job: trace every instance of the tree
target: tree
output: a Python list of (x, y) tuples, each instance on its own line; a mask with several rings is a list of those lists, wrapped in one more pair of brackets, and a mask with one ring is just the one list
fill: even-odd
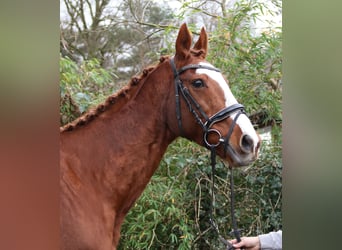
[(63, 0), (66, 11), (66, 17), (63, 18), (61, 25), (61, 54), (64, 58), (67, 56), (76, 62), (96, 58), (104, 68), (108, 69), (113, 68), (114, 72), (120, 80), (125, 80), (132, 75), (138, 72), (147, 65), (158, 58), (159, 54), (159, 49), (163, 43), (162, 37), (157, 34), (164, 29), (155, 24), (161, 25), (164, 23), (168, 24), (172, 13), (167, 5), (160, 5), (153, 1), (141, 0), (124, 0), (119, 2), (107, 0), (97, 0), (93, 1), (87, 0), (78, 1), (72, 0)]
[(108, 32), (100, 32), (102, 27), (102, 23), (106, 18), (105, 11), (109, 4), (110, 0), (97, 0), (93, 1), (87, 0), (82, 0), (78, 1), (72, 0), (63, 0), (68, 16), (68, 20), (63, 20), (61, 27), (61, 49), (62, 55), (71, 57), (80, 56), (85, 59), (100, 57), (104, 58), (106, 50), (104, 49), (108, 46), (110, 39)]

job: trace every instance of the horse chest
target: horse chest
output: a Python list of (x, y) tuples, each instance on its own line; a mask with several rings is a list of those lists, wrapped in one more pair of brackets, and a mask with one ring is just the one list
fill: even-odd
[(111, 210), (110, 206), (106, 205), (99, 197), (94, 190), (85, 189), (81, 186), (76, 186), (74, 190), (70, 186), (64, 185), (64, 187), (62, 186), (61, 212), (62, 214), (61, 225), (63, 237), (62, 244), (62, 249), (65, 250), (89, 249), (96, 250), (110, 250), (115, 249), (113, 245), (114, 212)]

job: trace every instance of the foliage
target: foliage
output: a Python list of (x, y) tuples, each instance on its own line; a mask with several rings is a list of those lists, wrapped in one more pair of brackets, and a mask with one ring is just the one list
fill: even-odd
[(97, 59), (93, 59), (86, 61), (79, 65), (70, 59), (61, 57), (60, 60), (60, 90), (61, 102), (60, 106), (61, 122), (62, 125), (72, 121), (79, 116), (91, 106), (100, 102), (107, 96), (115, 90), (112, 81), (112, 76), (110, 72), (101, 67)]
[[(154, 176), (141, 197), (127, 217), (122, 229), (122, 236), (119, 249), (188, 249), (194, 239), (193, 220), (187, 212), (192, 209), (192, 204), (188, 201), (192, 198), (187, 187), (186, 176), (186, 171), (188, 171), (188, 167), (184, 168), (191, 160), (183, 158), (184, 161), (180, 160), (171, 149), (165, 159), (161, 164), (161, 166)], [(190, 143), (182, 142), (183, 146)]]
[[(210, 226), (209, 219), (211, 200), (211, 175), (212, 171), (209, 159), (209, 153), (204, 149), (184, 139), (177, 139), (170, 147), (154, 176), (135, 206), (130, 210), (122, 229), (122, 236), (119, 249), (224, 249), (216, 233)], [(243, 229), (242, 235), (253, 235), (281, 228), (281, 174), (282, 170), (281, 159), (281, 151), (279, 146), (270, 145), (263, 147), (259, 160), (251, 166), (234, 171), (236, 206), (236, 212), (239, 228)], [(215, 203), (215, 219), (220, 229), (222, 236), (229, 238), (232, 229), (229, 206), (230, 202), (229, 177), (230, 171), (220, 160), (216, 168)]]
[[(116, 51), (113, 55), (114, 66), (109, 70), (104, 64), (103, 55), (90, 57), (83, 61), (75, 60), (77, 53), (62, 53), (60, 64), (61, 104), (61, 124), (71, 121), (91, 106), (103, 100), (104, 97), (120, 88), (122, 84), (118, 82), (113, 72), (120, 74), (119, 79), (122, 80), (141, 70), (144, 65), (156, 60), (158, 54), (174, 54), (175, 27), (185, 18), (196, 36), (198, 22), (205, 25), (210, 36), (208, 61), (220, 68), (226, 77), (235, 96), (244, 105), (258, 127), (272, 125), (272, 142), (263, 144), (259, 159), (251, 166), (233, 170), (236, 196), (236, 212), (239, 228), (243, 229), (242, 235), (254, 235), (280, 229), (282, 225), (282, 202), (281, 115), (282, 37), (280, 30), (273, 27), (256, 34), (251, 24), (259, 17), (260, 13), (273, 12), (264, 1), (249, 0), (212, 2), (208, 0), (182, 1), (182, 8), (172, 14), (170, 8), (153, 1), (124, 0), (119, 6), (127, 18), (124, 22), (118, 12), (107, 27), (102, 20), (100, 29), (107, 32), (103, 37), (111, 42), (108, 46)], [(216, 234), (211, 228), (209, 221), (209, 215), (211, 200), (211, 170), (208, 151), (184, 139), (177, 139), (169, 148), (158, 168), (142, 195), (128, 214), (122, 229), (122, 236), (119, 249), (225, 249)], [(226, 165), (218, 159), (216, 172), (215, 197), (215, 219), (222, 235), (227, 238), (232, 238), (231, 232), (229, 177), (231, 173)], [(281, 9), (281, 2), (276, 0), (271, 2)], [(125, 68), (128, 64), (131, 68), (127, 71), (120, 72), (119, 68)], [(69, 41), (70, 48), (77, 45)], [(165, 16), (164, 23), (160, 20)], [(67, 30), (63, 28), (64, 36)]]
[(85, 1), (61, 0), (61, 6), (62, 18), (60, 28), (61, 34), (61, 41), (60, 52), (63, 57), (68, 57), (77, 62), (79, 62), (96, 58), (103, 68), (114, 70), (120, 81), (124, 80), (140, 71), (149, 64), (157, 59), (159, 55), (158, 50), (150, 49), (161, 47), (163, 41), (162, 30), (159, 25), (171, 23), (172, 13), (167, 3), (163, 4), (157, 1), (141, 0), (123, 0), (117, 1), (103, 0)]
[(255, 1), (242, 1), (236, 3), (236, 7), (230, 10), (228, 15), (218, 20), (218, 27), (211, 35), (211, 47), (208, 60), (214, 62), (214, 64), (222, 70), (229, 80), (231, 89), (237, 99), (241, 101), (245, 106), (249, 114), (263, 113), (263, 118), (262, 125), (273, 124), (281, 121), (281, 81), (282, 75), (281, 71), (282, 59), (281, 43), (282, 39), (280, 31), (276, 30), (263, 31), (258, 37), (251, 32), (250, 22), (255, 16), (255, 9), (262, 8), (262, 4)]
[(207, 152), (203, 149), (184, 139), (178, 139), (171, 145), (154, 176), (137, 203), (130, 211), (123, 226), (121, 239), (119, 249), (190, 249), (193, 241), (196, 241), (195, 237), (198, 238), (196, 225), (199, 219), (194, 216), (195, 199), (193, 194), (196, 184), (193, 180), (194, 170), (207, 163)]

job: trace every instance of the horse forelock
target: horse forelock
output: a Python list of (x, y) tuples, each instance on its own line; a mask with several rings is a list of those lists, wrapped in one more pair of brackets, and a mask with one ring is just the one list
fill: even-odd
[[(152, 71), (158, 67), (158, 66), (150, 66), (144, 69), (140, 75), (132, 77), (128, 85), (127, 85), (122, 88), (117, 92), (109, 96), (105, 101), (94, 108), (92, 108), (84, 114), (72, 122), (65, 125), (60, 128), (60, 132), (72, 131), (79, 127), (83, 127), (83, 126), (88, 124), (101, 114), (110, 109), (115, 107), (115, 110), (120, 110), (137, 92), (140, 88), (139, 87), (143, 81)], [(159, 60), (159, 64), (163, 63), (170, 56), (162, 56)]]
[(205, 51), (201, 49), (199, 50), (195, 49), (191, 49), (190, 52), (193, 56), (198, 57), (202, 59), (205, 59), (205, 55), (206, 57)]

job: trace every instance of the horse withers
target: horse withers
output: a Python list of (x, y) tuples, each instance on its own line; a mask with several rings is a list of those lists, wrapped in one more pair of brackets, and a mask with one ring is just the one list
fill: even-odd
[(233, 167), (248, 165), (256, 159), (260, 145), (260, 139), (244, 111), (244, 107), (236, 101), (220, 71), (205, 60), (207, 53), (208, 40), (206, 31), (202, 28), (199, 38), (192, 48), (192, 36), (184, 23), (180, 28), (175, 46), (176, 52), (174, 57), (162, 57), (158, 65), (144, 70), (140, 77), (133, 77), (128, 85), (115, 94), (108, 97), (106, 101), (73, 122), (61, 128), (60, 141), (60, 220), (61, 250), (111, 250), (116, 248), (119, 241), (121, 224), (129, 210), (145, 188), (159, 164), (169, 144), (178, 137), (182, 136), (212, 150)]

